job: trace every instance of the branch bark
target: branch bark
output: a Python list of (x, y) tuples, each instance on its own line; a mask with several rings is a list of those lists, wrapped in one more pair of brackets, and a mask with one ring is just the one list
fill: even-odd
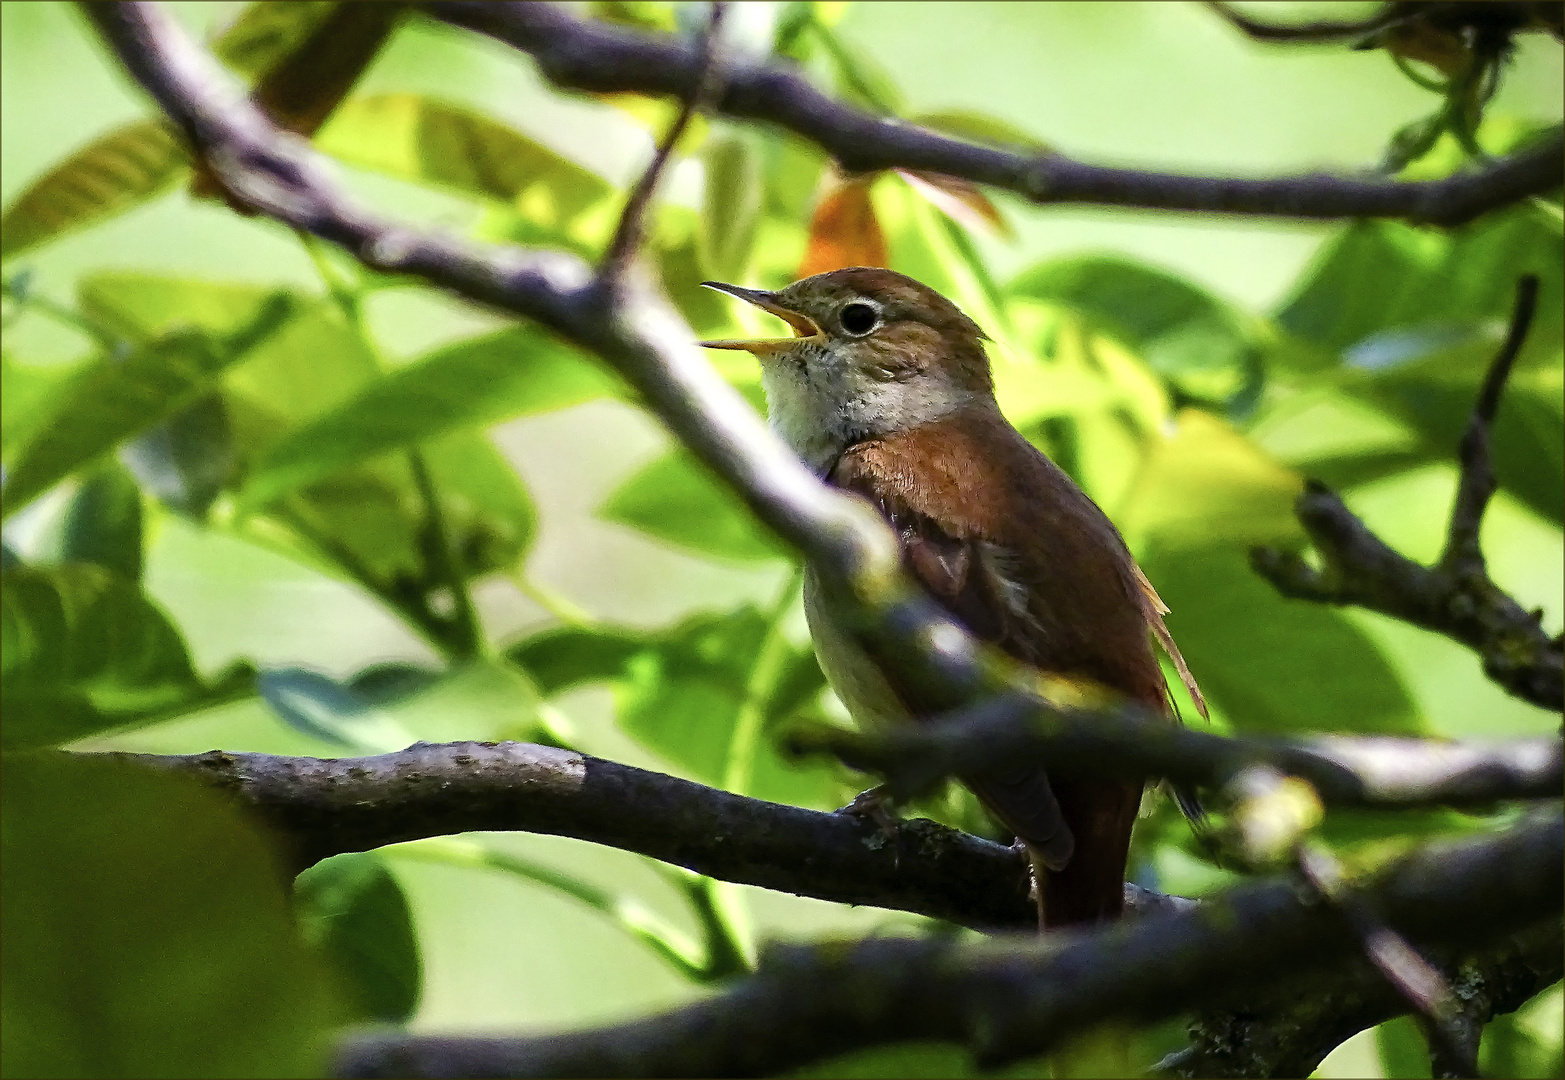
[[(1014, 192), (1039, 205), (1071, 204), (1306, 219), (1385, 217), (1452, 227), (1531, 195), (1547, 193), (1565, 181), (1565, 131), (1557, 131), (1527, 149), (1482, 168), (1437, 181), (1405, 182), (1359, 176), (1307, 175), (1259, 179), (1181, 175), (1092, 165), (1056, 152), (1036, 153), (970, 143), (849, 107), (821, 93), (800, 74), (782, 65), (735, 61), (712, 109), (731, 118), (774, 124), (821, 146), (848, 172), (865, 173), (896, 168), (939, 173)], [(443, 21), (488, 35), (533, 56), (545, 77), (562, 89), (686, 97), (699, 77), (700, 59), (691, 41), (579, 20), (549, 4), (446, 0), (422, 5), (425, 11)]]
[[(905, 821), (888, 832), (858, 815), (825, 813), (748, 798), (681, 779), (561, 749), (525, 743), (418, 744), (398, 752), (363, 758), (321, 759), (216, 751), (195, 755), (116, 755), (126, 760), (193, 774), (255, 810), (282, 837), (295, 872), (333, 855), (422, 838), (473, 831), (520, 831), (566, 836), (632, 851), (717, 878), (837, 902), (904, 910), (977, 928), (1035, 925), (1035, 911), (1027, 899), (1025, 866), (1014, 850), (923, 820)], [(1327, 800), (1353, 805), (1408, 806), (1559, 794), (1565, 783), (1559, 740), (1522, 740), (1485, 753), (1470, 746), (1387, 739), (1307, 740), (1279, 757), (1322, 779), (1317, 788)], [(1112, 717), (1075, 717), (1064, 734), (1023, 744), (1054, 761), (1101, 761), (1134, 776), (1161, 770), (1161, 745), (1147, 751), (1138, 744), (1149, 734), (1174, 732), (1172, 761), (1249, 761), (1250, 743), (1176, 729), (1162, 720), (1114, 726)], [(1399, 763), (1398, 753), (1425, 764), (1425, 774)], [(1148, 909), (1158, 902), (1137, 894), (1131, 906)], [(936, 741), (934, 758), (954, 756)], [(967, 731), (957, 747), (975, 745)], [(1335, 745), (1328, 757), (1317, 744)]]
[[(1371, 964), (1362, 960), (1331, 972), (1329, 978), (1290, 980), (1278, 988), (1257, 987), (1254, 996), (1236, 1009), (1203, 1011), (1190, 1025), (1191, 1044), (1163, 1061), (1153, 1071), (1177, 1077), (1256, 1078), (1310, 1076), (1332, 1049), (1354, 1034), (1408, 1012), (1406, 1001)], [(1504, 937), (1483, 952), (1467, 953), (1450, 948), (1431, 950), (1431, 957), (1447, 972), (1467, 1015), (1477, 1026), (1516, 1009), (1560, 979), (1565, 970), (1565, 939), (1559, 918), (1549, 918), (1518, 933)]]
[[(983, 1068), (1050, 1051), (1067, 1037), (1107, 1021), (1146, 1023), (1215, 1002), (1232, 1002), (1286, 977), (1321, 970), (1359, 953), (1356, 936), (1329, 907), (1302, 898), (1292, 882), (1271, 882), (1231, 890), (1191, 911), (1118, 923), (1102, 929), (1042, 936), (1022, 934), (972, 943), (933, 939), (889, 939), (773, 948), (756, 973), (709, 999), (644, 1020), (564, 1035), (507, 1039), (372, 1035), (349, 1042), (337, 1070), (346, 1076), (766, 1076), (867, 1046), (915, 1040), (954, 1041), (970, 1048)], [(1507, 934), (1559, 916), (1565, 863), (1565, 827), (1555, 811), (1483, 840), (1432, 846), (1399, 860), (1364, 894), (1398, 931), (1426, 942), (1474, 942), (1476, 936)]]
[[(570, 837), (639, 853), (720, 879), (837, 902), (904, 910), (978, 928), (1036, 925), (1023, 859), (1014, 850), (922, 819), (903, 822), (889, 832), (857, 815), (824, 813), (740, 796), (681, 779), (551, 747), (514, 743), (458, 743), (443, 745), (419, 744), (394, 753), (365, 758), (319, 759), (215, 751), (189, 756), (114, 755), (121, 759), (192, 774), (250, 807), (281, 836), (296, 872), (332, 855), (427, 837), (474, 831), (521, 831)], [(1139, 896), (1143, 910), (1159, 903)]]
[(1565, 743), (1553, 736), (1484, 744), (1384, 737), (1229, 738), (1170, 724), (1165, 719), (1127, 704), (1110, 711), (1040, 710), (1033, 700), (1005, 695), (939, 720), (882, 733), (862, 734), (834, 729), (807, 729), (790, 734), (786, 744), (796, 752), (831, 752), (849, 765), (886, 775), (892, 793), (902, 798), (924, 791), (939, 779), (1009, 762), (1044, 761), (1073, 775), (1160, 776), (1184, 785), (1221, 788), (1245, 769), (1264, 764), (1309, 781), (1324, 802), (1340, 806), (1408, 807), (1422, 805), (1480, 806), (1512, 798), (1558, 798), (1565, 785)]

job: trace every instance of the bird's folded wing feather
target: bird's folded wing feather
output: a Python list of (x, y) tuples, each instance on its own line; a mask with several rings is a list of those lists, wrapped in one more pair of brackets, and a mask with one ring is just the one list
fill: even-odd
[(1170, 610), (1161, 599), (1139, 566), (1132, 563), (1143, 610), (1154, 637), (1173, 663), (1199, 714), (1205, 719), (1209, 719), (1207, 705), (1197, 684), (1178, 648), (1163, 618)]
[[(834, 484), (865, 497), (878, 508), (900, 538), (906, 568), (948, 612), (977, 637), (991, 642), (1019, 658), (1035, 662), (1037, 643), (1024, 640), (1030, 631), (1025, 604), (1016, 602), (1015, 586), (998, 571), (1003, 558), (994, 546), (981, 540), (953, 538), (941, 525), (877, 482), (873, 471), (851, 451), (839, 461), (830, 478)], [(1042, 765), (1028, 764), (988, 770), (958, 778), (1051, 869), (1060, 870), (1071, 860), (1075, 844)], [(909, 714), (918, 718), (921, 710), (909, 706)]]

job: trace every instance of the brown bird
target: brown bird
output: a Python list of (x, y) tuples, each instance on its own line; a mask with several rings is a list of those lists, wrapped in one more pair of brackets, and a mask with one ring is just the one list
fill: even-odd
[[(1093, 682), (1173, 717), (1172, 700), (1152, 647), (1152, 636), (1167, 650), (1203, 716), (1205, 705), (1163, 621), (1166, 609), (1103, 511), (1005, 419), (996, 402), (983, 331), (944, 296), (901, 273), (857, 266), (805, 278), (776, 293), (705, 281), (786, 321), (795, 336), (776, 340), (710, 341), (707, 347), (750, 351), (760, 359), (771, 426), (829, 484), (866, 499), (898, 535), (905, 569), (971, 633), (1042, 673)], [(1071, 777), (1028, 764), (960, 778), (1026, 847), (1036, 879), (1042, 927), (1111, 919), (1120, 913), (1129, 842), (1145, 781)], [(850, 634), (841, 604), (807, 571), (803, 598), (821, 669), (858, 724), (870, 727), (929, 715), (893, 687)]]

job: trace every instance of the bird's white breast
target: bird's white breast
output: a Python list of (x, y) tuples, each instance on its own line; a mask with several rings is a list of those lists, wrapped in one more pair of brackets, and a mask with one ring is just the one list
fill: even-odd
[(829, 591), (823, 588), (815, 571), (809, 568), (804, 579), (803, 596), (806, 616), (819, 663), (831, 687), (860, 727), (871, 730), (908, 719), (906, 711), (878, 667), (854, 640), (840, 605), (832, 601)]

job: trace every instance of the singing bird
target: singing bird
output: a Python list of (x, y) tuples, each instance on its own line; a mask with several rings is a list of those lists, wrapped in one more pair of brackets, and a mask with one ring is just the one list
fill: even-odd
[[(1172, 699), (1151, 645), (1155, 637), (1173, 661), (1203, 716), (1205, 704), (1165, 625), (1165, 608), (1107, 516), (1071, 479), (1006, 421), (996, 401), (983, 331), (944, 296), (905, 275), (881, 268), (852, 267), (811, 276), (773, 293), (717, 282), (702, 283), (780, 317), (794, 334), (777, 340), (707, 341), (706, 347), (747, 351), (759, 358), (772, 429), (828, 484), (869, 501), (899, 537), (904, 568), (968, 631), (1042, 673), (1095, 683), (1173, 717)], [(1130, 835), (1143, 796), (1144, 780), (1065, 776), (1031, 763), (959, 778), (1025, 846), (1035, 874), (1042, 928), (1110, 919), (1120, 914)], [(891, 684), (852, 635), (842, 603), (807, 569), (803, 601), (821, 669), (857, 723), (870, 728), (929, 715)]]

